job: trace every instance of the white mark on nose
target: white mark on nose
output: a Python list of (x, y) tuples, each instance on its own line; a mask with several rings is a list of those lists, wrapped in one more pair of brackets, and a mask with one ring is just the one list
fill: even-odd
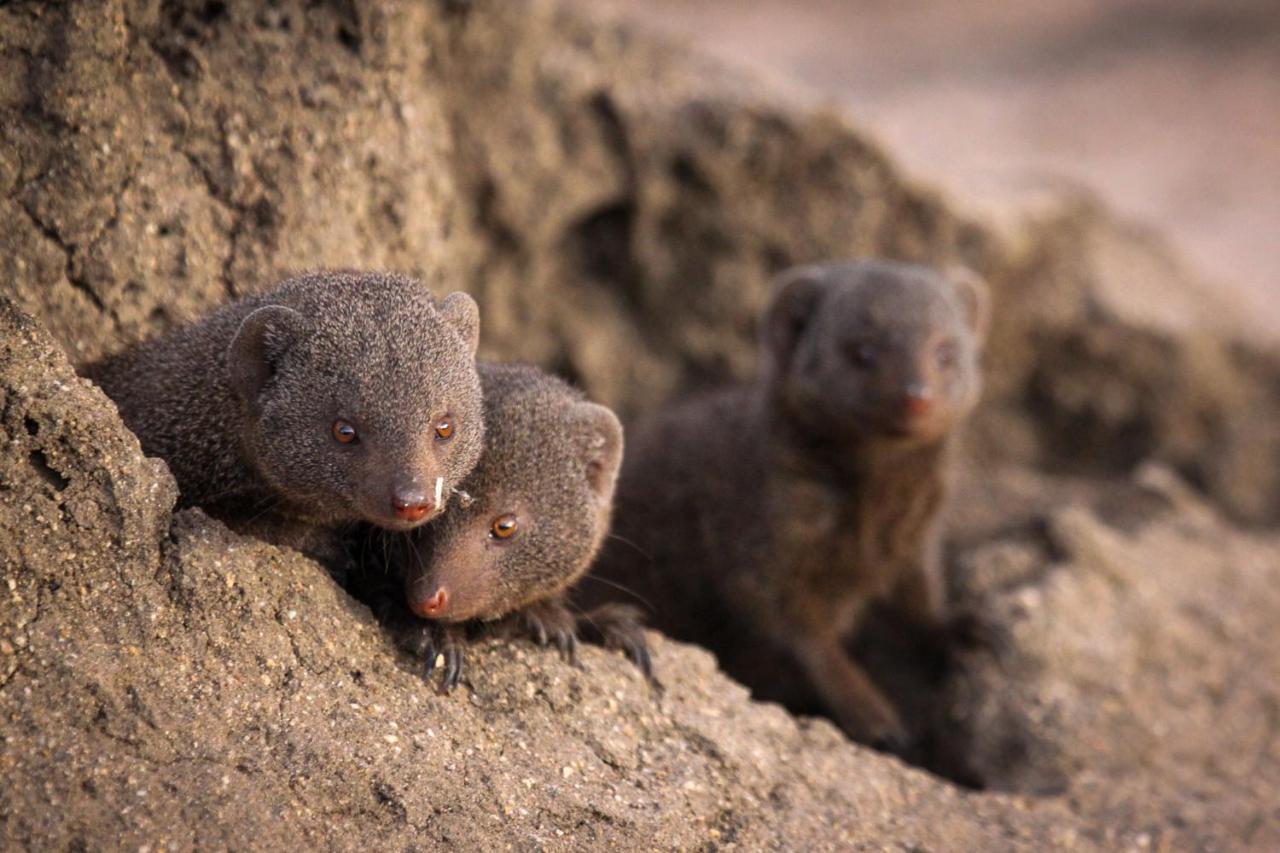
[(437, 477), (435, 488), (435, 506), (437, 507), (441, 506), (443, 483), (443, 477)]

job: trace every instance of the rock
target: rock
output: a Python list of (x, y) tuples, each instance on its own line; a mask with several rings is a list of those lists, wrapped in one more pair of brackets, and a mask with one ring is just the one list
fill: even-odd
[[(1153, 846), (1274, 848), (1280, 841), (1276, 795), (1280, 785), (1280, 625), (1280, 535), (1246, 535), (1231, 529), (1209, 507), (1186, 505), (1186, 487), (1171, 482), (1166, 472), (1146, 471), (1141, 489), (1160, 489), (1154, 505), (1126, 530), (1115, 527), (1105, 510), (1077, 503), (1048, 513), (1040, 536), (1011, 554), (1007, 535), (971, 550), (961, 558), (962, 597), (1007, 637), (996, 649), (967, 653), (947, 690), (942, 735), (980, 781), (1000, 790), (1062, 794), (1099, 824), (1148, 834)], [(1014, 574), (997, 568), (1012, 562), (1020, 565)]]
[[(1238, 530), (1222, 514), (1263, 525), (1280, 519), (1280, 358), (1274, 346), (1249, 340), (1157, 240), (1115, 221), (1088, 199), (1071, 199), (998, 223), (958, 214), (942, 196), (904, 180), (890, 160), (841, 117), (624, 30), (594, 25), (544, 2), (185, 4), (87, 0), (62, 4), (0, 4), (0, 597), (0, 837), (5, 847), (129, 846), (806, 847), (1276, 846), (1276, 534)], [(485, 355), (530, 360), (563, 373), (628, 414), (754, 369), (754, 325), (773, 273), (794, 262), (867, 253), (971, 265), (991, 281), (997, 301), (988, 396), (974, 427), (952, 549), (957, 591), (986, 621), (994, 643), (970, 648), (943, 679), (903, 704), (930, 727), (932, 768), (1000, 793), (978, 793), (846, 742), (828, 725), (753, 703), (698, 650), (653, 637), (667, 692), (655, 696), (621, 658), (588, 648), (581, 671), (523, 643), (492, 643), (475, 651), (463, 690), (438, 698), (359, 607), (302, 556), (234, 535), (195, 509), (173, 515), (174, 485), (161, 462), (145, 459), (105, 398), (70, 366), (181, 322), (297, 268), (352, 265), (409, 269), (442, 290), (467, 289), (483, 303)]]

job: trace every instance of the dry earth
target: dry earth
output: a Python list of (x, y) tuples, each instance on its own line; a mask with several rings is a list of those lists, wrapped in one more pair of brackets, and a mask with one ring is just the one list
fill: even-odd
[[(1229, 311), (1152, 237), (1115, 224), (1098, 204), (1079, 199), (998, 224), (956, 213), (937, 193), (904, 180), (895, 164), (838, 115), (627, 30), (593, 24), (544, 3), (152, 3), (0, 4), (0, 512), (0, 772), (0, 837), (6, 847), (577, 847), (744, 848), (1263, 847), (1280, 845), (1280, 674), (1277, 669), (1280, 550), (1280, 353), (1243, 340)], [(750, 702), (701, 651), (653, 637), (667, 690), (655, 696), (620, 658), (591, 650), (578, 670), (531, 646), (492, 644), (476, 654), (462, 690), (439, 699), (390, 648), (370, 616), (302, 557), (237, 536), (196, 510), (173, 514), (174, 486), (161, 462), (144, 459), (111, 404), (71, 367), (302, 267), (353, 265), (402, 268), (481, 300), (486, 355), (529, 359), (562, 372), (630, 415), (673, 394), (752, 370), (752, 328), (772, 272), (812, 258), (872, 254), (971, 264), (991, 281), (997, 297), (988, 398), (974, 427), (951, 558), (957, 595), (981, 605), (1000, 643), (971, 651), (943, 684), (901, 687), (935, 746), (930, 765), (988, 788), (981, 794), (845, 742), (831, 726)]]

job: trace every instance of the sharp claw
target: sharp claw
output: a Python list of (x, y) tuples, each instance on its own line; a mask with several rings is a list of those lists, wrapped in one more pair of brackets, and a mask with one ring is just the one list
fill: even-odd
[(547, 646), (549, 639), (546, 629), (542, 622), (539, 620), (534, 622), (535, 639), (539, 646)]
[(440, 682), (439, 693), (443, 695), (449, 693), (459, 682), (462, 670), (463, 658), (461, 650), (455, 647), (449, 649), (446, 653), (446, 667)]
[(631, 656), (633, 661), (640, 669), (646, 678), (652, 680), (653, 676), (652, 663), (650, 652), (645, 644), (641, 643), (636, 645)]
[(561, 631), (557, 637), (557, 646), (563, 659), (570, 664), (576, 664), (576, 639), (575, 635), (569, 632)]

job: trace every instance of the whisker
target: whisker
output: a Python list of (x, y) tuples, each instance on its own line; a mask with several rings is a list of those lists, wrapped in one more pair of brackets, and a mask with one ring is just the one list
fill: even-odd
[(268, 496), (252, 506), (252, 509), (259, 510), (243, 522), (246, 526), (250, 524), (277, 508), (281, 503), (280, 499), (273, 496)]
[(656, 613), (657, 610), (648, 599), (641, 595), (637, 592), (619, 583), (588, 573), (581, 579), (591, 579), (616, 589), (633, 597), (643, 604), (651, 613)]
[(653, 556), (645, 551), (637, 543), (613, 532), (607, 534), (607, 538), (619, 541), (625, 544), (650, 561), (654, 560)]
[(421, 553), (418, 549), (413, 537), (411, 533), (406, 532), (404, 535), (408, 545), (413, 555), (415, 568), (421, 568), (425, 565)]
[(563, 599), (567, 606), (576, 611), (581, 619), (589, 623), (595, 632), (603, 637), (603, 634), (597, 622), (591, 617), (590, 612), (585, 610), (579, 605), (573, 601), (571, 596), (566, 595)]

